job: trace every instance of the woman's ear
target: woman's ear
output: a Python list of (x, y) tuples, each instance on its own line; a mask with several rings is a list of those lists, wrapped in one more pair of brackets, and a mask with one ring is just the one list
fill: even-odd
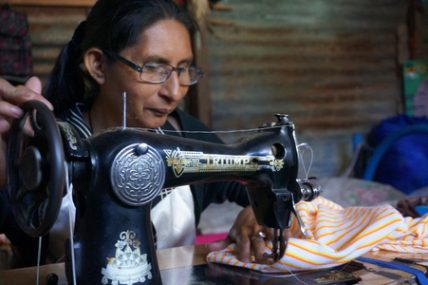
[(90, 48), (85, 52), (83, 61), (84, 65), (84, 67), (91, 77), (99, 84), (103, 84), (105, 81), (105, 77), (103, 69), (103, 66), (105, 63), (103, 56), (103, 54), (101, 50), (97, 48)]

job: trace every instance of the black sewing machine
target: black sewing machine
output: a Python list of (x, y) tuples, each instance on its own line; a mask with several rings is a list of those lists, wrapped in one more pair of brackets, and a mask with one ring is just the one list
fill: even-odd
[[(285, 252), (282, 230), (290, 226), (291, 213), (295, 213), (294, 204), (301, 200), (311, 200), (319, 195), (319, 189), (307, 181), (299, 181), (297, 177), (299, 160), (294, 134), (294, 125), (284, 115), (277, 115), (277, 122), (268, 125), (235, 144), (223, 145), (157, 134), (143, 130), (123, 127), (112, 129), (86, 140), (79, 139), (72, 127), (64, 122), (57, 122), (50, 111), (41, 103), (32, 101), (24, 105), (25, 115), (14, 122), (8, 145), (8, 184), (10, 201), (20, 227), (29, 235), (36, 237), (46, 235), (56, 220), (62, 199), (69, 184), (73, 183), (73, 195), (77, 210), (73, 241), (67, 252), (68, 262), (66, 268), (69, 284), (162, 284), (155, 253), (150, 214), (151, 202), (163, 188), (205, 182), (224, 180), (239, 181), (247, 186), (250, 202), (259, 223), (276, 229), (273, 253), (276, 259), (280, 258)], [(35, 133), (28, 136), (23, 128), (28, 118)]]

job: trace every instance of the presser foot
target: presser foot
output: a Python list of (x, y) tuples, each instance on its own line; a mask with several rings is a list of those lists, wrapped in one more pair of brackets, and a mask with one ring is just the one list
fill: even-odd
[(283, 256), (285, 252), (286, 248), (286, 242), (284, 238), (284, 235), (283, 230), (279, 229), (275, 229), (274, 232), (273, 240), (272, 255), (271, 255), (274, 261), (275, 262), (281, 259)]
[[(284, 237), (284, 233), (283, 229), (274, 229), (272, 244), (273, 244), (272, 248), (272, 252), (271, 256), (275, 262), (281, 259), (285, 253), (286, 249), (287, 242)], [(304, 237), (308, 237), (309, 235), (308, 231), (305, 224), (296, 210), (294, 201), (292, 199), (291, 204), (291, 211), (294, 215), (296, 218), (301, 232)]]

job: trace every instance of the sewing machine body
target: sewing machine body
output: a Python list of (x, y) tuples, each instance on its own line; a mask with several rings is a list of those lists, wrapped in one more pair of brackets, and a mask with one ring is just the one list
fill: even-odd
[[(249, 139), (233, 145), (224, 145), (198, 141), (175, 136), (161, 135), (137, 129), (113, 129), (80, 143), (84, 146), (78, 159), (69, 158), (70, 169), (75, 169), (71, 181), (77, 181), (82, 179), (81, 173), (91, 174), (83, 180), (86, 185), (75, 188), (78, 202), (74, 243), (76, 262), (76, 271), (81, 278), (77, 280), (77, 284), (88, 284), (88, 276), (94, 276), (94, 280), (108, 279), (115, 280), (113, 271), (123, 270), (126, 275), (140, 267), (140, 275), (134, 279), (140, 282), (146, 278), (155, 284), (160, 284), (154, 244), (150, 216), (151, 201), (160, 193), (161, 189), (189, 184), (223, 180), (239, 181), (247, 185), (251, 202), (259, 223), (270, 227), (283, 229), (289, 226), (289, 212), (284, 204), (290, 201), (274, 194), (287, 195), (297, 194), (300, 188), (293, 176), (297, 175), (297, 158), (296, 147), (290, 135), (293, 130), (289, 125), (260, 132)], [(126, 255), (125, 250), (132, 250), (135, 260), (118, 260)], [(127, 269), (123, 269), (126, 263), (134, 264)], [(277, 148), (278, 155), (273, 155), (272, 148)], [(114, 245), (121, 242), (125, 245), (120, 248)], [(139, 248), (132, 246), (139, 242)], [(106, 264), (106, 260), (110, 260), (110, 266)], [(126, 244), (130, 238), (132, 234), (132, 241)], [(85, 154), (89, 155), (84, 159)]]
[[(294, 135), (294, 125), (284, 116), (278, 116), (278, 122), (251, 134), (236, 144), (224, 145), (152, 133), (141, 129), (123, 128), (112, 129), (85, 140), (79, 139), (70, 125), (58, 122), (70, 181), (73, 185), (74, 197), (77, 210), (72, 252), (67, 245), (68, 257), (66, 270), (70, 284), (104, 284), (162, 284), (156, 257), (150, 214), (151, 204), (163, 188), (198, 183), (208, 183), (212, 181), (236, 181), (246, 185), (250, 202), (259, 223), (280, 230), (287, 228), (296, 202), (302, 199), (309, 200), (317, 196), (317, 190), (312, 189), (308, 182), (301, 183), (297, 181), (298, 157)], [(36, 183), (22, 183), (21, 180), (32, 180), (34, 174), (18, 171), (21, 175), (13, 175), (13, 171), (31, 163), (21, 158), (21, 154), (38, 152), (32, 145), (30, 151), (15, 149), (8, 155), (12, 158), (8, 174), (11, 178), (12, 200), (17, 207), (17, 212), (22, 215), (22, 193), (40, 191), (63, 191), (47, 183), (53, 171), (42, 171), (42, 178)], [(33, 232), (41, 233), (38, 227), (31, 224), (34, 218), (20, 219), (27, 230), (37, 227)], [(42, 106), (36, 105), (36, 112), (29, 112), (37, 122), (37, 114), (46, 112)], [(31, 160), (38, 155), (22, 155)], [(22, 148), (26, 148), (25, 144), (17, 143)], [(33, 189), (24, 189), (27, 184)], [(13, 195), (17, 190), (20, 195)]]

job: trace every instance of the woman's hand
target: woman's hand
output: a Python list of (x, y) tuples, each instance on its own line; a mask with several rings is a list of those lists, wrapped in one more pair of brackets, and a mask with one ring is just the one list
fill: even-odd
[[(274, 262), (273, 257), (263, 252), (265, 240), (273, 240), (273, 229), (259, 225), (256, 220), (254, 213), (250, 206), (242, 210), (237, 217), (226, 239), (222, 241), (216, 242), (208, 245), (211, 251), (223, 249), (231, 243), (236, 243), (236, 255), (238, 259), (244, 262), (248, 262), (252, 261), (259, 263), (270, 264)], [(287, 241), (289, 234), (289, 230), (284, 230), (284, 240)], [(255, 260), (251, 260), (253, 256)]]
[(53, 108), (49, 101), (41, 95), (42, 86), (40, 80), (36, 77), (31, 77), (24, 85), (14, 86), (4, 79), (0, 78), (0, 133), (1, 137), (0, 144), (0, 187), (5, 184), (6, 174), (6, 146), (7, 144), (5, 140), (10, 129), (12, 121), (21, 117), (23, 112), (20, 106), (24, 103), (30, 100), (38, 100), (43, 102), (52, 110)]

